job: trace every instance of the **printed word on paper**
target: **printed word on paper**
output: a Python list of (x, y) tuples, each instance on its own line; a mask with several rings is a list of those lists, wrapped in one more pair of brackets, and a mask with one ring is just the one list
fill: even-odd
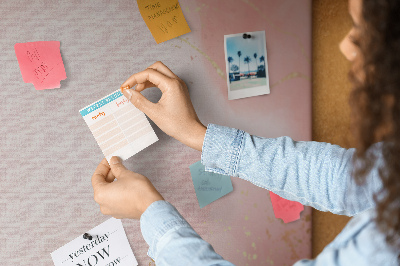
[(138, 265), (137, 261), (130, 246), (121, 221), (115, 218), (111, 218), (87, 232), (92, 236), (91, 240), (83, 238), (83, 234), (52, 253), (51, 254), (55, 266), (112, 266), (116, 265), (127, 266)]

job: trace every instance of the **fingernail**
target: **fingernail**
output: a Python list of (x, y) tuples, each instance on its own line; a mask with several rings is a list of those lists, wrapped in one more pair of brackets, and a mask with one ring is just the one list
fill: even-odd
[(123, 92), (125, 90), (130, 89), (129, 85), (128, 85), (124, 87), (121, 86), (121, 92)]
[(113, 156), (110, 160), (110, 164), (117, 164), (121, 163), (121, 159), (119, 157), (115, 156)]
[(128, 97), (126, 97), (130, 100), (132, 96), (132, 91), (130, 89), (126, 89), (128, 90), (125, 90), (126, 94), (128, 94)]

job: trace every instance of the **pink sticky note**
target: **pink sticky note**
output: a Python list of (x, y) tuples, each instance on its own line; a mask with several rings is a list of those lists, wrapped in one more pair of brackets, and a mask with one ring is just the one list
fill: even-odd
[(274, 212), (276, 218), (280, 218), (285, 222), (283, 223), (288, 223), (299, 219), (300, 217), (300, 213), (304, 210), (304, 206), (298, 202), (292, 201), (287, 200), (271, 192), (270, 191), (270, 195), (273, 208)]
[(38, 42), (16, 43), (14, 47), (17, 58), (23, 79), (25, 83), (33, 83), (36, 90), (60, 88), (60, 81), (66, 79), (66, 74), (60, 51), (60, 41), (39, 41)]

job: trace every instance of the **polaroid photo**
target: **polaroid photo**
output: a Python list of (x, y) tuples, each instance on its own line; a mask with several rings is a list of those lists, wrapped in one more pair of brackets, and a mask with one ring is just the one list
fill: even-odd
[(267, 94), (270, 94), (268, 71), (265, 31), (256, 31), (237, 34), (225, 35), (224, 38), (224, 43), (228, 92), (228, 99), (231, 100)]

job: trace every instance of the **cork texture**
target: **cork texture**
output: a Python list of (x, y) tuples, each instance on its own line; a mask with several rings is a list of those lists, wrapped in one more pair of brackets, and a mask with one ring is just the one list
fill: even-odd
[[(339, 145), (348, 148), (352, 147), (353, 143), (349, 137), (350, 133), (350, 115), (349, 96), (351, 89), (351, 85), (348, 78), (348, 72), (350, 68), (350, 64), (341, 53), (339, 49), (339, 43), (351, 28), (351, 19), (348, 13), (348, 1), (344, 0), (333, 1), (325, 0), (314, 0), (312, 4), (313, 58), (313, 114), (312, 121), (313, 127), (312, 132), (314, 141), (327, 142)], [(349, 220), (349, 217), (318, 211), (313, 209), (312, 222), (312, 254), (315, 258), (340, 232)]]

